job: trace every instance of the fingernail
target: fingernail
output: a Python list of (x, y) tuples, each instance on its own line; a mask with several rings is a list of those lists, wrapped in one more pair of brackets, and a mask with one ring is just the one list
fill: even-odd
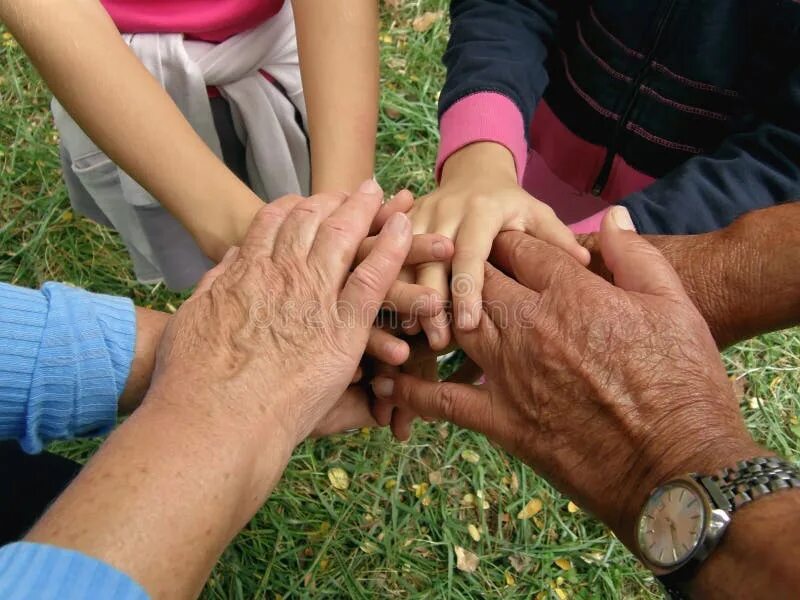
[(611, 207), (611, 215), (615, 223), (620, 229), (630, 231), (637, 231), (628, 211), (625, 207), (619, 206)]
[(432, 244), (432, 254), (434, 258), (440, 259), (445, 258), (446, 254), (446, 247), (441, 241), (437, 241)]
[(394, 384), (393, 380), (379, 376), (372, 381), (372, 387), (373, 391), (377, 396), (385, 398), (391, 397), (393, 392)]
[(458, 322), (459, 328), (468, 330), (474, 328), (474, 320), (473, 316), (469, 311), (463, 310), (459, 315)]
[(389, 233), (398, 234), (404, 233), (409, 226), (410, 228), (410, 222), (407, 216), (403, 213), (395, 213), (388, 220), (385, 227)]
[(433, 347), (441, 345), (442, 337), (441, 333), (437, 330), (433, 330), (428, 333), (429, 340), (429, 344)]
[(372, 178), (365, 181), (359, 186), (358, 191), (365, 194), (378, 194), (381, 190), (380, 186), (374, 178)]

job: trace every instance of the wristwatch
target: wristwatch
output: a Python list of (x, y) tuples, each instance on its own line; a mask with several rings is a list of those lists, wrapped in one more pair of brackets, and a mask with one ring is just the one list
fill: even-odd
[(734, 512), (747, 503), (774, 492), (786, 489), (800, 488), (800, 473), (794, 465), (775, 457), (762, 457), (738, 462), (734, 468), (727, 468), (707, 476), (692, 473), (665, 483), (654, 490), (646, 502), (638, 520), (636, 541), (640, 555), (645, 565), (653, 571), (666, 589), (668, 597), (675, 599), (688, 598), (688, 587), (701, 565), (721, 540)]

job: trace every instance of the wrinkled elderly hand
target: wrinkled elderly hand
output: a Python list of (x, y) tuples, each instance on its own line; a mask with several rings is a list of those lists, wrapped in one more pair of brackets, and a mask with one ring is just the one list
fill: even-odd
[[(258, 213), (240, 250), (234, 250), (202, 281), (193, 297), (181, 307), (164, 334), (155, 373), (154, 387), (186, 381), (213, 387), (220, 406), (206, 406), (202, 409), (222, 414), (255, 436), (279, 436), (294, 446), (307, 436), (338, 400), (352, 380), (366, 346), (372, 324), (412, 245), (410, 221), (402, 212), (391, 216), (366, 257), (351, 273), (350, 268), (380, 206), (382, 194), (376, 183), (367, 181), (353, 196), (326, 194), (309, 198), (285, 197), (265, 207)], [(264, 431), (260, 423), (273, 423), (272, 431)]]
[(487, 264), (484, 316), (475, 332), (457, 332), (458, 343), (485, 371), (488, 382), (483, 388), (449, 383), (428, 383), (403, 375), (374, 379), (375, 394), (407, 407), (426, 417), (442, 418), (483, 433), (519, 457), (611, 527), (625, 542), (631, 542), (635, 517), (651, 488), (672, 476), (692, 471), (707, 472), (758, 453), (748, 436), (711, 334), (669, 264), (654, 248), (631, 231), (622, 231), (614, 222), (615, 217), (625, 224), (625, 209), (614, 209), (604, 222), (601, 235), (602, 253), (616, 286), (593, 274), (564, 252), (519, 232), (500, 234), (491, 259), (518, 281)]

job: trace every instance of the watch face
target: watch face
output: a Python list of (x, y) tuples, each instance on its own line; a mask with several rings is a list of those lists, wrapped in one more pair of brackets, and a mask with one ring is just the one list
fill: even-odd
[(640, 517), (638, 528), (638, 539), (639, 547), (645, 558), (656, 566), (670, 568), (678, 566), (690, 557), (700, 541), (704, 530), (706, 517), (705, 502), (699, 491), (688, 482), (677, 481), (665, 485), (657, 489), (648, 500)]

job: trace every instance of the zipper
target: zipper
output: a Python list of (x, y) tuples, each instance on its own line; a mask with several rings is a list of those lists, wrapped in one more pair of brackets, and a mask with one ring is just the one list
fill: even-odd
[(655, 39), (651, 49), (646, 56), (642, 67), (637, 74), (633, 82), (630, 95), (624, 111), (616, 124), (609, 144), (604, 162), (592, 188), (591, 193), (596, 196), (600, 195), (608, 182), (612, 167), (617, 151), (617, 144), (638, 97), (639, 89), (650, 68), (652, 62), (659, 47), (660, 42), (677, 0), (670, 0), (665, 8), (657, 29)]

